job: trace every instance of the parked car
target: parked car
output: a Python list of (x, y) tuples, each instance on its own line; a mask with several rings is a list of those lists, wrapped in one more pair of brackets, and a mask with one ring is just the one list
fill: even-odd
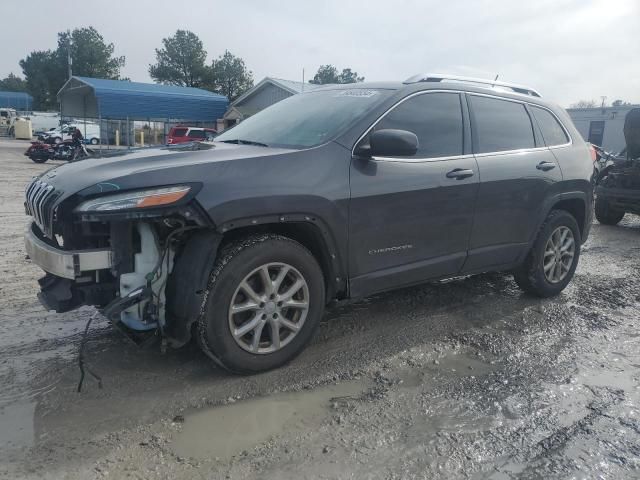
[(216, 130), (209, 128), (192, 127), (182, 126), (171, 127), (167, 140), (167, 144), (176, 144), (197, 141), (209, 141), (214, 139), (217, 134)]
[(53, 127), (46, 130), (44, 130), (34, 131), (34, 135), (39, 141), (43, 141), (48, 138), (51, 134), (59, 130), (61, 128), (59, 127)]
[(98, 124), (90, 123), (72, 123), (70, 124), (66, 124), (57, 129), (51, 130), (42, 135), (42, 140), (48, 143), (52, 143), (57, 144), (71, 139), (75, 129), (79, 129), (82, 133), (86, 144), (96, 145), (100, 143), (100, 127)]
[(214, 142), (183, 150), (158, 149), (67, 164), (40, 175), (26, 189), (26, 210), (34, 218), (25, 236), (27, 254), (47, 273), (40, 281), (40, 298), (46, 308), (64, 312), (85, 304), (97, 306), (109, 320), (137, 339), (144, 332), (156, 332), (166, 345), (183, 346), (193, 335), (206, 355), (232, 372), (251, 373), (276, 368), (296, 356), (310, 340), (329, 301), (361, 297), (427, 281), (491, 271), (512, 272), (520, 288), (541, 298), (559, 294), (571, 280), (592, 222), (592, 161), (589, 149), (564, 110), (540, 98), (536, 90), (507, 83), (422, 74), (400, 83), (338, 85), (288, 97), (219, 135)]
[(596, 190), (595, 215), (599, 222), (606, 225), (615, 225), (620, 222), (626, 213), (640, 214), (640, 108), (636, 108), (629, 111), (625, 117), (624, 132), (626, 148), (617, 155), (610, 155), (607, 159), (606, 167), (602, 171), (599, 177), (598, 186)]

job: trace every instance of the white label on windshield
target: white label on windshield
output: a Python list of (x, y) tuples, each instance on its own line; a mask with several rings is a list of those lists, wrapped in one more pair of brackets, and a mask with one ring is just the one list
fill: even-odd
[(336, 97), (351, 97), (370, 98), (380, 93), (375, 90), (363, 89), (350, 89), (346, 90), (342, 90), (336, 93)]

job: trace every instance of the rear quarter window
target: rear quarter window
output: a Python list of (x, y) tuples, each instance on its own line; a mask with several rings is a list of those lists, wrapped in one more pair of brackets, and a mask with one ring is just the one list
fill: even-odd
[(524, 104), (515, 102), (488, 97), (483, 97), (472, 95), (471, 101), (475, 123), (475, 136), (477, 140), (477, 153), (487, 153), (531, 148), (535, 147), (535, 143), (532, 123)]
[(206, 135), (204, 130), (190, 130), (188, 134), (188, 137), (193, 138), (204, 138), (207, 136)]
[(569, 139), (565, 131), (553, 114), (545, 109), (539, 107), (531, 106), (529, 107), (539, 127), (545, 142), (547, 146), (553, 146), (562, 145), (568, 143)]
[(171, 136), (180, 137), (185, 136), (186, 132), (187, 132), (187, 128), (173, 128), (170, 134)]

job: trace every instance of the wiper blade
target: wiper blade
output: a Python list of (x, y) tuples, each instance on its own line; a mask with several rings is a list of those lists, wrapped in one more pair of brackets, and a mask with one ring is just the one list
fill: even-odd
[(230, 140), (224, 140), (219, 142), (224, 143), (229, 143), (236, 144), (249, 145), (265, 147), (267, 147), (270, 145), (260, 142), (258, 142), (250, 140), (240, 139), (234, 139)]

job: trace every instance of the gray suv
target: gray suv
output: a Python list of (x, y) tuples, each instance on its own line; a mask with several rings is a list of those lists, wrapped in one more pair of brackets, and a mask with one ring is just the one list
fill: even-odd
[(50, 169), (27, 186), (25, 208), (34, 219), (25, 234), (27, 254), (44, 270), (39, 297), (45, 307), (60, 312), (93, 304), (115, 325), (137, 340), (158, 335), (166, 346), (180, 347), (194, 337), (208, 357), (233, 372), (252, 373), (277, 367), (295, 357), (310, 339), (329, 301), (358, 297), (428, 281), (491, 271), (512, 272), (519, 287), (544, 298), (560, 293), (571, 280), (592, 221), (592, 164), (590, 151), (563, 110), (541, 99), (537, 91), (519, 85), (440, 75), (419, 75), (401, 83), (379, 83), (330, 86), (283, 100), (219, 135), (214, 142), (189, 144), (175, 148), (146, 149), (120, 156), (85, 160)]

